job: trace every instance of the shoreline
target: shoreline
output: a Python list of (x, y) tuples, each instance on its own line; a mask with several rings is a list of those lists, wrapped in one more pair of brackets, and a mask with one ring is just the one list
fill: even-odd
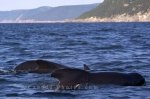
[(82, 19), (68, 19), (60, 21), (43, 21), (27, 20), (14, 20), (16, 21), (10, 20), (6, 20), (0, 21), (0, 23), (93, 23), (108, 22), (150, 22), (150, 10), (148, 13), (144, 13), (144, 14), (140, 12), (135, 15), (130, 16), (130, 15), (125, 14), (113, 16), (114, 17), (102, 18), (93, 17)]

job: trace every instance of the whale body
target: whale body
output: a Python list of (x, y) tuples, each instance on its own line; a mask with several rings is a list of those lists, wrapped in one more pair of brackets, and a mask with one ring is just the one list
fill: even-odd
[(27, 61), (20, 64), (16, 66), (14, 70), (17, 72), (22, 72), (37, 73), (51, 73), (51, 72), (56, 70), (59, 69), (66, 68), (70, 68), (68, 67), (63, 65), (48, 61), (44, 60), (29, 60), (31, 61)]
[[(21, 72), (36, 73), (51, 73), (56, 70), (61, 69), (68, 68), (72, 68), (68, 66), (67, 66), (52, 62), (44, 60), (29, 60), (31, 61), (26, 61), (16, 66), (14, 69), (16, 72)], [(89, 70), (89, 68), (85, 63), (84, 66), (84, 70)]]
[(72, 86), (70, 87), (75, 86), (79, 84), (88, 84), (105, 85), (109, 84), (113, 85), (128, 86), (141, 86), (145, 84), (145, 80), (143, 76), (137, 73), (128, 73), (112, 72), (102, 72), (92, 73), (84, 70), (78, 69), (73, 69), (70, 68), (66, 69), (61, 69), (54, 71), (51, 75), (51, 77), (53, 77), (59, 80), (59, 86), (65, 86), (63, 87), (68, 86), (66, 87), (70, 86)]

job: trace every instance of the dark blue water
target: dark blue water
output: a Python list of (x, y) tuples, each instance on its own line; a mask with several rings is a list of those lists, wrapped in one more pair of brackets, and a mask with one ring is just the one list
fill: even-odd
[[(0, 24), (0, 97), (7, 99), (26, 98), (39, 99), (58, 98), (63, 99), (70, 98), (68, 99), (74, 98), (81, 99), (79, 98), (100, 99), (150, 99), (149, 93), (150, 91), (150, 27), (150, 23), (55, 23), (53, 24)], [(91, 86), (90, 88), (77, 90), (55, 90), (50, 86), (55, 85), (56, 81), (55, 79), (50, 78), (50, 74), (17, 74), (10, 72), (16, 65), (22, 62), (34, 59), (43, 59), (66, 65), (71, 67), (82, 68), (82, 64), (87, 64), (92, 70), (107, 71), (132, 72), (137, 72), (141, 74), (145, 77), (147, 84), (144, 86), (133, 87), (113, 86)]]

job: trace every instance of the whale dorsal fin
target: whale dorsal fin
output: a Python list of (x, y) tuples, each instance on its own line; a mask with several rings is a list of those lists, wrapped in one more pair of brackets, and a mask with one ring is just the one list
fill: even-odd
[(87, 71), (91, 69), (85, 64), (83, 64), (84, 70)]

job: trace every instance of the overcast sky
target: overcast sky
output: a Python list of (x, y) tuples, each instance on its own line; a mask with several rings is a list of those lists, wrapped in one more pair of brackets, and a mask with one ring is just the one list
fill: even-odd
[(28, 9), (35, 8), (43, 6), (49, 6), (53, 7), (65, 5), (71, 5), (86, 4), (99, 3), (103, 1), (104, 0), (0, 0), (0, 11), (5, 11), (19, 9)]

